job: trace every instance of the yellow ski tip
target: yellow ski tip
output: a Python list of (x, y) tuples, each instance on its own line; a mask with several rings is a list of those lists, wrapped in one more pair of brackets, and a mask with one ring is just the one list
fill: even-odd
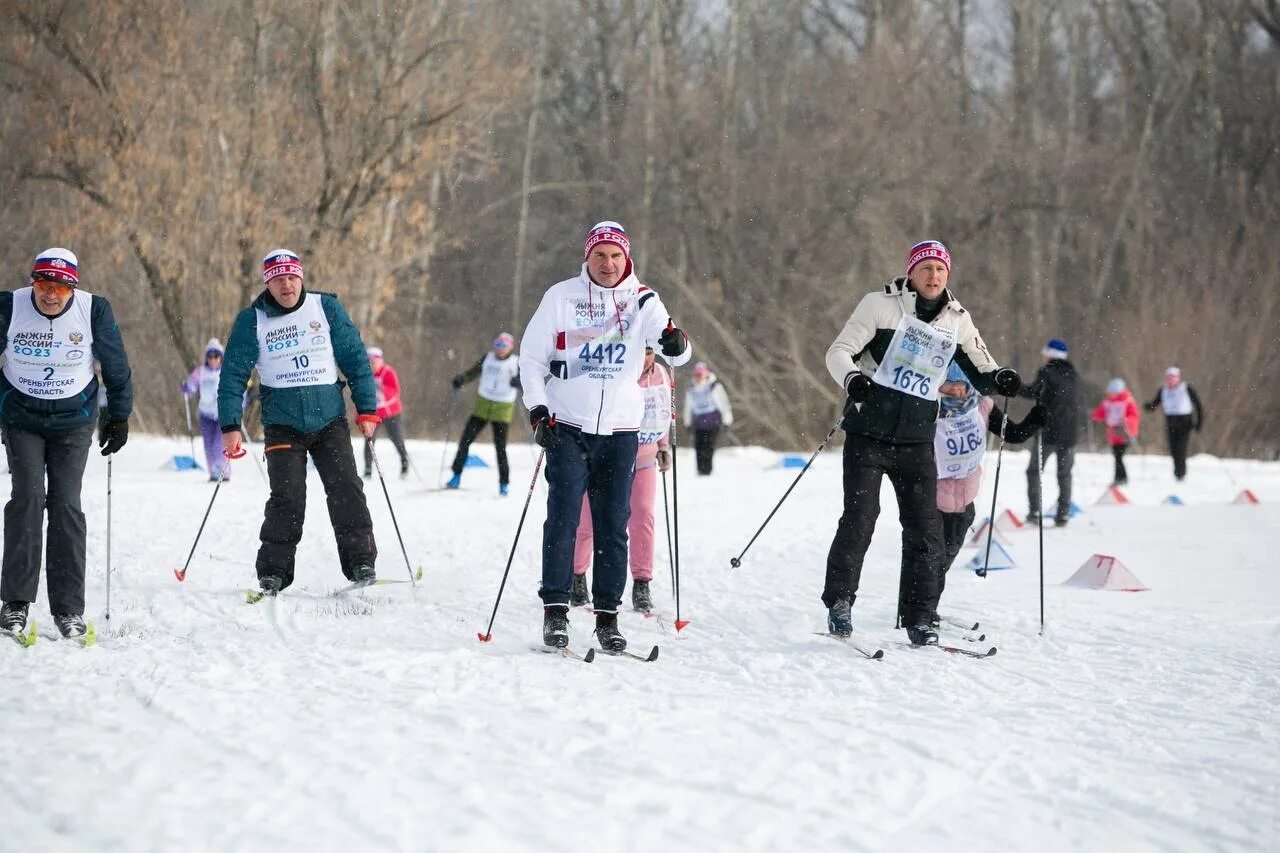
[(424, 573), (424, 569), (420, 564), (417, 568), (414, 574), (414, 580), (422, 580)]
[(96, 634), (96, 630), (93, 622), (90, 619), (87, 623), (87, 630), (81, 641), (82, 646), (87, 647), (96, 645), (97, 638)]

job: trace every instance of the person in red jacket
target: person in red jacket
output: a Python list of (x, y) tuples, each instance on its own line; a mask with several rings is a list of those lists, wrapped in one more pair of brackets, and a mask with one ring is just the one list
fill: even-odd
[[(373, 372), (377, 394), (377, 414), (381, 419), (381, 426), (385, 426), (401, 460), (400, 475), (402, 479), (408, 478), (410, 462), (404, 440), (400, 417), (403, 410), (401, 399), (400, 385), (396, 371), (384, 361), (382, 349), (369, 346), (367, 353)], [(366, 441), (364, 453), (364, 478), (369, 479), (372, 474), (373, 445), (377, 434), (375, 427), (375, 434)]]
[(1113, 485), (1125, 485), (1128, 481), (1123, 459), (1131, 441), (1135, 440), (1139, 434), (1140, 412), (1137, 404), (1123, 379), (1114, 378), (1107, 384), (1105, 397), (1092, 414), (1092, 420), (1104, 422), (1107, 427), (1107, 438), (1113, 454), (1115, 462)]

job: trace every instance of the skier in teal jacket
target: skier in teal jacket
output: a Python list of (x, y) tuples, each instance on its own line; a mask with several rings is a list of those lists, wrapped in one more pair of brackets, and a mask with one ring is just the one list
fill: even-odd
[(336, 296), (306, 291), (299, 257), (281, 248), (264, 257), (264, 292), (236, 318), (227, 342), (218, 394), (218, 408), (224, 451), (231, 459), (241, 455), (241, 400), (253, 369), (259, 372), (261, 405), (271, 494), (267, 503), (256, 567), (262, 591), (272, 595), (293, 583), (296, 546), (301, 538), (305, 512), (306, 464), (309, 453), (324, 485), (342, 573), (354, 583), (371, 583), (375, 578), (376, 549), (370, 516), (354, 456), (342, 388), (349, 383), (361, 433), (369, 439), (378, 423), (374, 380), (361, 335)]

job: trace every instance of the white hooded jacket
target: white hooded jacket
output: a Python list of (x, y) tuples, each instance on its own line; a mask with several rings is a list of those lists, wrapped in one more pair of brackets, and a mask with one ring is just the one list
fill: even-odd
[[(644, 409), (643, 390), (637, 385), (644, 363), (646, 345), (661, 353), (657, 340), (667, 325), (670, 316), (658, 295), (630, 274), (613, 288), (600, 287), (590, 279), (585, 263), (577, 277), (554, 284), (545, 294), (521, 338), (519, 362), (526, 410), (543, 404), (558, 422), (598, 435), (640, 430)], [(675, 367), (687, 363), (693, 354), (691, 344), (676, 358), (663, 358)]]

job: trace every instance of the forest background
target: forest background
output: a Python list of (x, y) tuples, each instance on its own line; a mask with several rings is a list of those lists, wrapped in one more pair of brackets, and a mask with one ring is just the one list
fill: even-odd
[(739, 439), (786, 449), (812, 445), (837, 416), (842, 398), (821, 357), (860, 297), (901, 272), (909, 244), (939, 238), (953, 250), (953, 291), (972, 312), (996, 358), (1031, 377), (1045, 338), (1066, 338), (1092, 405), (1111, 376), (1123, 376), (1141, 400), (1156, 392), (1164, 366), (1177, 363), (1209, 407), (1197, 450), (1272, 458), (1280, 452), (1280, 381), (1268, 361), (1280, 324), (1280, 0), (425, 0), (414, 2), (311, 0), (0, 0), (0, 266), (10, 287), (21, 287), (37, 250), (63, 244), (79, 254), (83, 287), (112, 299), (135, 368), (138, 429), (183, 432), (180, 384), (210, 336), (225, 337), (235, 313), (259, 292), (262, 254), (280, 245), (302, 254), (309, 287), (341, 295), (369, 344), (382, 346), (403, 380), (408, 432), (422, 437), (442, 435), (452, 375), (475, 361), (501, 329), (520, 333), (546, 286), (577, 273), (584, 231), (599, 219), (619, 219), (631, 232), (638, 274), (656, 289), (733, 395)]

